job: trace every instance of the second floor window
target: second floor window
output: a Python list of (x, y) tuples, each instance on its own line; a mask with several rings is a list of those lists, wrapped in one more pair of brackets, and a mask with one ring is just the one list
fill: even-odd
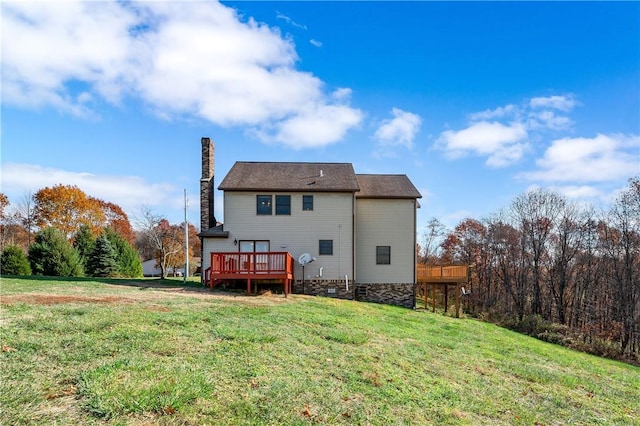
[(276, 206), (275, 215), (291, 215), (291, 195), (276, 195)]
[(313, 195), (303, 195), (302, 204), (302, 210), (305, 211), (312, 211), (314, 208), (314, 202)]
[(257, 215), (272, 215), (272, 195), (257, 195)]

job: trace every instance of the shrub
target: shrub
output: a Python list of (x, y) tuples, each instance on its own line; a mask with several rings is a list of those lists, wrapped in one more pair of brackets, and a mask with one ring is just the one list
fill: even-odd
[(26, 256), (22, 249), (14, 245), (10, 245), (5, 247), (0, 256), (0, 274), (5, 275), (31, 275), (32, 271)]
[(77, 251), (79, 255), (84, 267), (86, 271), (89, 258), (95, 247), (96, 240), (91, 233), (91, 231), (88, 226), (83, 224), (75, 235), (74, 238), (73, 246)]
[(127, 277), (141, 277), (143, 273), (142, 263), (138, 251), (127, 241), (123, 239), (121, 235), (110, 228), (106, 228), (104, 234), (111, 244), (116, 254), (116, 261), (118, 265), (118, 272), (120, 276)]
[(117, 255), (111, 244), (103, 233), (96, 241), (95, 247), (89, 256), (87, 264), (87, 271), (91, 276), (100, 277), (114, 277), (119, 275), (119, 267), (117, 261)]
[(66, 277), (83, 275), (83, 267), (79, 256), (76, 250), (70, 245), (62, 231), (50, 227), (43, 230), (38, 233), (33, 244), (29, 248), (28, 258), (33, 273), (37, 275), (58, 276), (62, 276)]

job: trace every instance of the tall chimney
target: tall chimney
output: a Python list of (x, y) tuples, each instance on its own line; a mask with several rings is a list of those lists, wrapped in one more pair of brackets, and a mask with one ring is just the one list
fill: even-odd
[(210, 138), (204, 137), (201, 138), (202, 150), (202, 176), (200, 182), (200, 200), (201, 222), (201, 232), (205, 231), (217, 225), (214, 215), (214, 173), (215, 147)]

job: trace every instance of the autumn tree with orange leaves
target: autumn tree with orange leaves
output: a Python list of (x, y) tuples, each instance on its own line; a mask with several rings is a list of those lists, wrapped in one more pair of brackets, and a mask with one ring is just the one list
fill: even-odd
[(40, 190), (34, 195), (34, 214), (36, 225), (41, 228), (48, 227), (53, 227), (62, 231), (69, 239), (78, 232), (83, 225), (87, 227), (94, 237), (98, 236), (104, 228), (110, 227), (124, 239), (132, 245), (135, 240), (135, 234), (127, 216), (120, 206), (87, 195), (76, 186), (62, 184), (51, 187), (47, 187)]
[(95, 237), (106, 224), (106, 217), (97, 199), (88, 196), (76, 186), (68, 185), (57, 185), (41, 189), (34, 195), (35, 207), (35, 217), (37, 226), (41, 228), (51, 227), (61, 230), (69, 240), (79, 229), (81, 225), (85, 225)]
[(121, 207), (116, 204), (110, 202), (106, 202), (102, 200), (97, 200), (100, 205), (103, 212), (104, 213), (109, 227), (119, 235), (126, 241), (132, 245), (135, 243), (135, 233), (131, 225), (128, 217)]

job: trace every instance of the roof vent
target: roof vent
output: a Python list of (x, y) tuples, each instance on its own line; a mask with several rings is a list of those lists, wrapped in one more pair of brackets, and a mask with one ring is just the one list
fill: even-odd
[(323, 177), (323, 171), (321, 168), (320, 173), (320, 177)]

